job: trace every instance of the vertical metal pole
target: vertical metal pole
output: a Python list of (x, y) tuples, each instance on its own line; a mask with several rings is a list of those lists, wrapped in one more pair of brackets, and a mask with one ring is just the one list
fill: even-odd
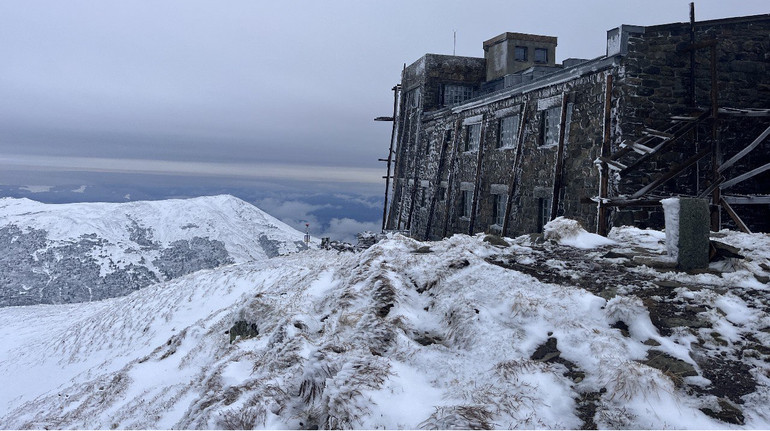
[[(597, 234), (604, 236), (608, 235), (608, 209), (604, 201), (608, 197), (609, 181), (609, 170), (606, 162), (602, 161), (600, 165), (600, 183), (598, 217), (597, 226)], [(611, 154), (611, 100), (613, 80), (613, 75), (608, 73), (606, 79), (606, 88), (604, 108), (603, 138), (601, 150), (601, 158), (609, 158)]]
[(689, 100), (691, 108), (696, 106), (695, 87), (695, 46), (694, 48), (695, 41), (695, 9), (694, 2), (690, 2), (690, 43), (691, 47), (690, 52), (690, 65)]
[[(712, 141), (712, 185), (718, 181), (720, 174), (718, 169), (721, 163), (721, 151), (720, 147), (718, 126), (719, 122), (718, 115), (718, 87), (716, 49), (716, 44), (710, 46), (710, 52), (711, 56), (710, 61), (711, 89)], [(711, 231), (718, 231), (721, 227), (721, 211), (719, 205), (721, 201), (721, 191), (719, 187), (715, 187), (712, 193), (711, 220)]]
[(401, 86), (397, 83), (392, 89), (394, 93), (393, 116), (393, 121), (387, 163), (387, 169), (385, 191), (383, 210), (382, 230), (384, 231), (386, 227), (387, 214), (388, 210), (388, 198), (390, 186), (391, 168), (393, 151), (393, 147), (397, 121), (397, 110), (398, 94)]

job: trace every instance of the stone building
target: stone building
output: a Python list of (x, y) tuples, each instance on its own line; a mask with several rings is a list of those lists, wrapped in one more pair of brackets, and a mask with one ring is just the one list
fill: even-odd
[(540, 231), (547, 221), (561, 215), (578, 220), (586, 229), (603, 234), (616, 224), (660, 228), (664, 222), (659, 200), (670, 196), (700, 196), (711, 200), (712, 228), (731, 227), (766, 231), (770, 230), (770, 138), (770, 50), (770, 14), (707, 21), (666, 24), (646, 27), (623, 25), (607, 32), (606, 54), (590, 60), (570, 58), (556, 64), (557, 37), (506, 32), (483, 43), (484, 58), (427, 54), (403, 70), (401, 83), (394, 88), (394, 131), (388, 163), (388, 182), (383, 227), (388, 230), (404, 230), (419, 239), (436, 239), (456, 233), (490, 232), (509, 236)]

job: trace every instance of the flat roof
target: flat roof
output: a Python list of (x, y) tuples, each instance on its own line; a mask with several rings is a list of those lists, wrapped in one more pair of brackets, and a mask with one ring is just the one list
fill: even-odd
[(485, 50), (491, 46), (506, 40), (516, 40), (547, 43), (557, 45), (557, 37), (513, 32), (505, 32), (495, 37), (483, 42), (483, 46)]

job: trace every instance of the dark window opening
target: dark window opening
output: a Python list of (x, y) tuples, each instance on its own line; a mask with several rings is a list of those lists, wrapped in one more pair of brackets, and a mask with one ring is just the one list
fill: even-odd
[(514, 51), (514, 59), (517, 61), (527, 61), (527, 47), (521, 46), (515, 46)]
[(548, 61), (548, 50), (544, 48), (535, 48), (534, 53), (534, 62), (537, 63), (547, 63)]

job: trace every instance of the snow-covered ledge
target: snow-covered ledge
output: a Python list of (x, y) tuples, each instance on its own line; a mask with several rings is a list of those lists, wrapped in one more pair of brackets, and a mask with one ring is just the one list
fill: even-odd
[(708, 201), (704, 199), (675, 197), (661, 200), (664, 210), (667, 253), (671, 259), (676, 261), (679, 268), (683, 270), (699, 269), (708, 267), (709, 261), (709, 212)]

